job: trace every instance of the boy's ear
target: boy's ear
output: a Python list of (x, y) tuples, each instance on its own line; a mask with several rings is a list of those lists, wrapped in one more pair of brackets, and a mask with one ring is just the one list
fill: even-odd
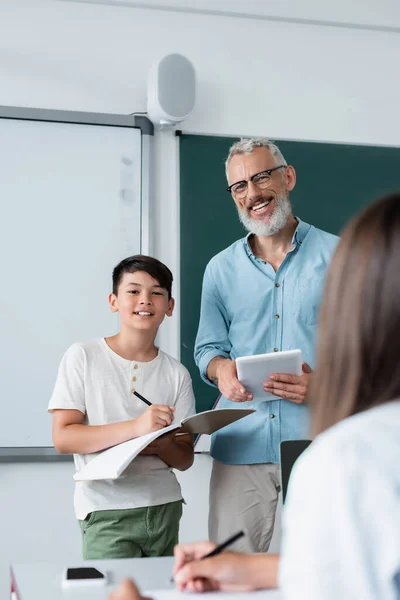
[(174, 298), (171, 298), (168, 303), (168, 308), (166, 312), (166, 316), (170, 317), (172, 316), (175, 304), (175, 302)]
[(110, 305), (111, 312), (118, 312), (119, 309), (118, 304), (118, 300), (117, 296), (113, 293), (110, 293), (108, 297), (109, 307)]

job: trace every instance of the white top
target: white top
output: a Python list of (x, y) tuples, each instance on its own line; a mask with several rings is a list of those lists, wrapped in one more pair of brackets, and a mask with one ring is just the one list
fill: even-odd
[(283, 531), (282, 554), (279, 578), (284, 600), (399, 600), (400, 591), (400, 402), (396, 400), (346, 419), (322, 434), (309, 447), (294, 466), (283, 516)]
[[(176, 406), (175, 418), (176, 422), (196, 412), (190, 375), (183, 365), (159, 349), (157, 358), (147, 363), (126, 360), (114, 352), (102, 338), (87, 342), (73, 344), (66, 352), (61, 362), (54, 390), (48, 409), (76, 409), (86, 415), (86, 425), (103, 425), (137, 418), (149, 407), (132, 393), (132, 387), (153, 403)], [(180, 487), (172, 470), (158, 456), (137, 456), (119, 479), (88, 482), (76, 482), (74, 502), (76, 517), (83, 520), (88, 513), (97, 510), (138, 508), (163, 504), (182, 499)], [(99, 453), (83, 455), (74, 455), (76, 470), (80, 469)]]

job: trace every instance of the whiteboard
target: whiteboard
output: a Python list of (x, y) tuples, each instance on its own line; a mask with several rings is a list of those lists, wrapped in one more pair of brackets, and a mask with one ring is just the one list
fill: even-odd
[(141, 130), (133, 127), (111, 126), (77, 123), (4, 118), (0, 117), (0, 192), (1, 214), (0, 352), (1, 396), (0, 447), (28, 447), (51, 446), (51, 417), (47, 412), (60, 361), (65, 350), (74, 342), (116, 333), (118, 326), (117, 316), (109, 311), (107, 299), (111, 286), (112, 269), (121, 259), (141, 251)]

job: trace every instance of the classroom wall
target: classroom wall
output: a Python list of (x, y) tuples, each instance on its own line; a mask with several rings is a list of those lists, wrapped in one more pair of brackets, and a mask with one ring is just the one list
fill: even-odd
[[(398, 4), (391, 0), (369, 2), (376, 9), (358, 10), (360, 28), (313, 25), (182, 12), (46, 0), (5, 0), (1, 5), (0, 104), (89, 111), (129, 113), (146, 111), (146, 77), (152, 63), (166, 53), (181, 52), (193, 62), (197, 75), (197, 94), (195, 111), (180, 127), (188, 132), (227, 135), (267, 135), (274, 139), (295, 139), (385, 145), (399, 145), (400, 123), (398, 116), (400, 85), (395, 68), (400, 58), (400, 18)], [(155, 136), (154, 253), (165, 261), (175, 273), (179, 273), (178, 226), (178, 147), (172, 131), (162, 131)], [(179, 327), (177, 318), (167, 322), (160, 337), (163, 348), (177, 356), (179, 352)], [(377, 6), (382, 17), (377, 22), (393, 22), (393, 31), (362, 29), (362, 22), (374, 20)], [(334, 12), (327, 6), (326, 17), (344, 21), (347, 7), (342, 1)], [(314, 8), (310, 0), (304, 7), (304, 17), (309, 18)], [(357, 17), (352, 8), (348, 18), (355, 23)], [(322, 20), (322, 7), (320, 2), (316, 16)], [(271, 9), (276, 10), (277, 3), (270, 1)], [(282, 7), (287, 17), (288, 1)], [(179, 295), (179, 280), (174, 292)], [(298, 5), (294, 16), (300, 17)], [(199, 177), (207, 176), (199, 170)]]
[[(66, 463), (53, 464), (49, 463), (35, 464), (0, 464), (0, 598), (5, 600), (8, 596), (9, 582), (9, 564), (53, 561), (71, 565), (78, 564), (82, 561), (80, 529), (74, 515), (72, 504), (74, 483), (73, 478), (74, 468), (72, 462)], [(211, 458), (207, 455), (197, 455), (195, 461), (196, 479), (202, 482), (202, 486), (193, 485), (193, 475), (189, 471), (178, 475), (187, 505), (184, 508), (180, 534), (182, 542), (206, 537), (208, 512), (208, 482), (210, 474)]]
[[(181, 51), (195, 66), (198, 84), (195, 111), (181, 127), (188, 132), (228, 135), (267, 135), (274, 139), (297, 139), (384, 145), (400, 145), (400, 123), (397, 110), (400, 103), (400, 82), (394, 71), (400, 62), (399, 32), (301, 24), (255, 19), (63, 2), (52, 0), (4, 0), (0, 5), (0, 104), (69, 110), (124, 113), (146, 111), (146, 76), (153, 61), (168, 53)], [(57, 558), (71, 558), (77, 550), (77, 529), (73, 527), (71, 464), (32, 465), (0, 465), (0, 566), (0, 597), (6, 583), (4, 565), (10, 560), (46, 560), (53, 530), (56, 540), (62, 540)], [(154, 253), (171, 267), (176, 277), (175, 293), (179, 298), (178, 141), (170, 130), (156, 133), (154, 144), (154, 201), (152, 213), (154, 228)], [(207, 509), (207, 493), (195, 493), (183, 524), (185, 538), (204, 537)], [(166, 322), (160, 335), (161, 347), (175, 356), (179, 355), (179, 301), (176, 316)], [(208, 483), (207, 457), (202, 457), (183, 478), (184, 490), (205, 490)], [(391, 0), (374, 2), (390, 21)], [(57, 524), (55, 512), (47, 513), (42, 506), (60, 507), (61, 515)], [(332, 166), (332, 186), (340, 178)], [(199, 177), (207, 177), (199, 164)]]

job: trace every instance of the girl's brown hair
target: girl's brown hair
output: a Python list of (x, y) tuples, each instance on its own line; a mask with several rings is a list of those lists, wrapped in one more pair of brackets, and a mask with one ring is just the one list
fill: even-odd
[(316, 435), (343, 419), (364, 410), (400, 397), (400, 194), (393, 194), (377, 201), (358, 214), (347, 226), (335, 252), (329, 272), (321, 309), (316, 372), (313, 376), (310, 387), (310, 403), (312, 407), (312, 434)]

